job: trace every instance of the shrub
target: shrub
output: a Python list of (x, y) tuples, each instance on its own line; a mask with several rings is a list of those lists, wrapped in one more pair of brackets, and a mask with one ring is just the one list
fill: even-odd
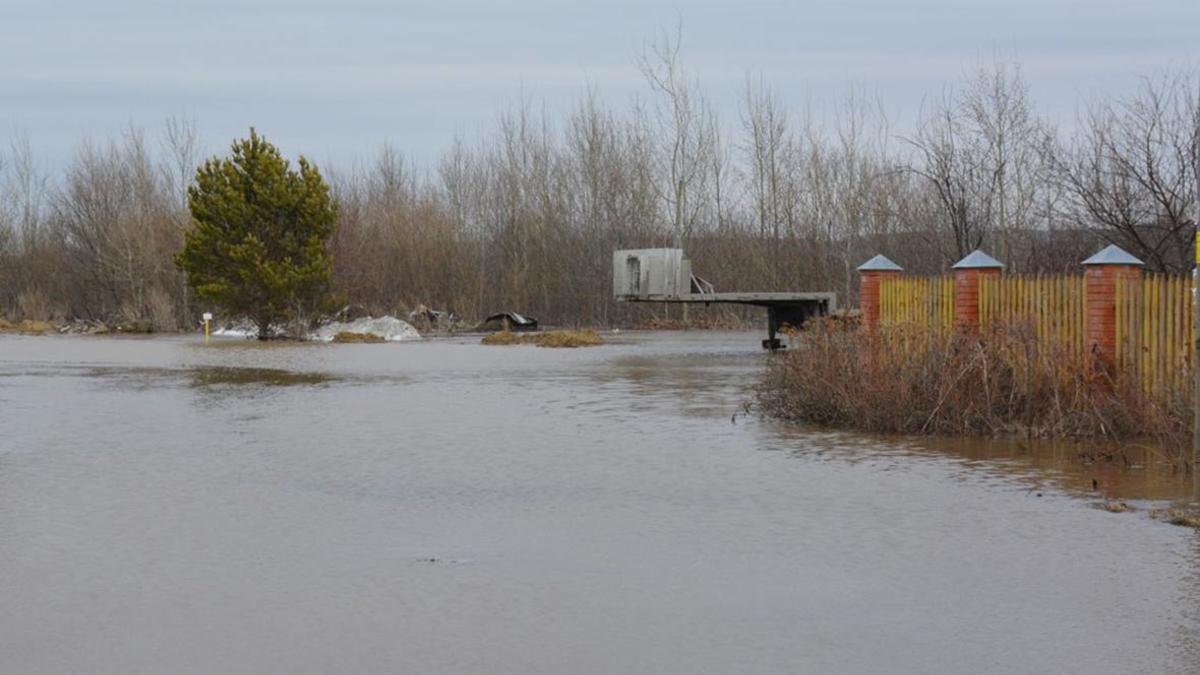
[(885, 327), (873, 333), (823, 320), (802, 332), (791, 350), (772, 359), (756, 395), (763, 411), (771, 416), (876, 432), (932, 434), (1022, 434), (1047, 437), (1102, 437), (1116, 440), (1148, 439), (1181, 455), (1191, 442), (1191, 386), (1147, 394), (1133, 378), (1118, 378), (1095, 366), (1091, 357), (1039, 339), (1031, 328), (1022, 324), (1003, 325), (978, 337), (907, 325)]

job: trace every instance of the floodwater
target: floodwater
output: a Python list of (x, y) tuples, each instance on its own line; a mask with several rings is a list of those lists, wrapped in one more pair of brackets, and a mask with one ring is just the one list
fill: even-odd
[[(1082, 462), (1077, 452), (1011, 444), (891, 440), (808, 430), (747, 416), (741, 408), (765, 361), (755, 333), (620, 334), (609, 346), (583, 350), (480, 346), (473, 338), (377, 345), (261, 345), (236, 340), (1, 337), (0, 355), (0, 673), (781, 673), (1200, 672), (1200, 533), (1150, 519), (1146, 509), (1188, 496), (1188, 480), (1148, 463)], [(1099, 509), (1092, 479), (1110, 496), (1128, 499), (1139, 511), (1116, 514)]]

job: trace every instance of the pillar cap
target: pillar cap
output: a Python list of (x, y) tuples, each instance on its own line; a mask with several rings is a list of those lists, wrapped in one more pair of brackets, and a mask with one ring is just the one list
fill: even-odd
[(960, 270), (965, 269), (1001, 269), (1005, 267), (1004, 264), (995, 259), (981, 250), (977, 249), (952, 266), (952, 269)]
[(1135, 257), (1114, 244), (1111, 244), (1100, 251), (1083, 262), (1082, 265), (1109, 265), (1132, 266), (1144, 266), (1144, 262)]
[(858, 267), (857, 271), (861, 272), (884, 271), (904, 271), (901, 267), (891, 260), (881, 254), (875, 256)]

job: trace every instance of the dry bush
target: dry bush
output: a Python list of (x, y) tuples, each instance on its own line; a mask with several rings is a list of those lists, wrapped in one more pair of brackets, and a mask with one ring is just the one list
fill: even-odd
[(145, 312), (146, 316), (154, 331), (172, 331), (181, 327), (180, 319), (181, 313), (179, 303), (167, 290), (157, 287), (153, 287), (146, 293), (145, 306)]
[(16, 300), (16, 312), (18, 316), (26, 319), (38, 321), (46, 321), (56, 318), (60, 313), (55, 308), (48, 295), (44, 291), (31, 289), (19, 293)]
[(1115, 378), (1093, 365), (1092, 358), (1043, 341), (1025, 324), (1001, 326), (978, 337), (911, 326), (892, 326), (872, 333), (833, 321), (820, 321), (801, 333), (792, 350), (772, 360), (757, 397), (765, 413), (781, 418), (879, 432), (988, 435), (1017, 433), (1045, 437), (1097, 437), (1121, 441), (1150, 440), (1179, 458), (1190, 444), (1190, 387), (1147, 394), (1131, 378)]

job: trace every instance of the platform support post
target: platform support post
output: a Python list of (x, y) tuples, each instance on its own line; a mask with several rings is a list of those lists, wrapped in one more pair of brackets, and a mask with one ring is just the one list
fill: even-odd
[(782, 348), (781, 343), (777, 337), (777, 333), (779, 326), (779, 316), (777, 310), (774, 306), (767, 306), (767, 320), (768, 338), (762, 342), (763, 348), (773, 352)]

